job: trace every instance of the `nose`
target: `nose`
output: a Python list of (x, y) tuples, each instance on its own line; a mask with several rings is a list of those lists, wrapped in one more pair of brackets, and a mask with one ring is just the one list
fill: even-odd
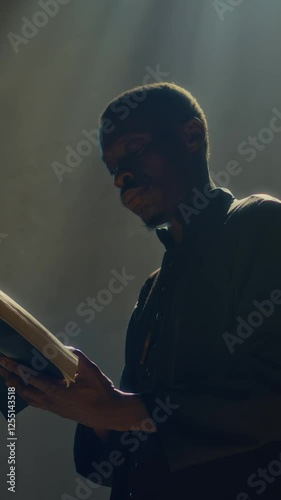
[(116, 175), (115, 176), (114, 180), (114, 184), (117, 188), (121, 189), (124, 185), (135, 179), (135, 175), (134, 174), (131, 170), (127, 169), (118, 170)]

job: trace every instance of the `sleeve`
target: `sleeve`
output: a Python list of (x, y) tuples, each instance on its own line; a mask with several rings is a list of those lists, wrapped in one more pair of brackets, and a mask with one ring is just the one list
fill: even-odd
[[(122, 443), (121, 438), (122, 432), (111, 430), (107, 442), (103, 443), (99, 438), (93, 429), (78, 423), (76, 427), (73, 450), (75, 467), (77, 472), (84, 477), (89, 479), (98, 485), (112, 487), (114, 467), (118, 467), (121, 474), (121, 465), (125, 466), (126, 452), (125, 446)], [(135, 305), (132, 312), (127, 331), (126, 354), (126, 358), (128, 361), (131, 348), (127, 341), (131, 339), (135, 325), (154, 280), (158, 269), (148, 278), (141, 288), (138, 300)], [(126, 362), (119, 382), (119, 388), (125, 392), (130, 392), (130, 385), (134, 383), (134, 378), (133, 371)]]
[(74, 441), (74, 461), (76, 471), (82, 476), (99, 486), (103, 486), (112, 487), (113, 470), (115, 466), (122, 465), (124, 462), (124, 458), (119, 450), (120, 438), (121, 433), (117, 431), (111, 431), (105, 445), (100, 439), (99, 439), (94, 430), (79, 423), (78, 422), (76, 429)]
[(237, 266), (242, 272), (247, 271), (234, 288), (232, 296), (236, 297), (234, 311), (230, 326), (224, 334), (223, 342), (228, 341), (229, 368), (222, 373), (206, 375), (203, 380), (184, 383), (179, 386), (155, 388), (151, 391), (139, 394), (149, 413), (156, 423), (159, 436), (165, 453), (168, 459), (171, 471), (252, 450), (274, 441), (281, 441), (281, 203), (268, 204), (265, 208), (264, 217), (259, 220), (260, 227), (256, 240), (247, 255), (247, 246), (245, 241), (245, 253), (248, 257), (245, 267), (238, 259)]

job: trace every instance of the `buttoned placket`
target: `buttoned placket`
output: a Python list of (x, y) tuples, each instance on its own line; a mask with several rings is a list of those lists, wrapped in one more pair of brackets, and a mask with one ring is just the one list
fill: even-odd
[[(163, 271), (159, 278), (158, 286), (155, 290), (155, 294), (156, 300), (153, 308), (153, 312), (150, 324), (147, 331), (151, 332), (151, 341), (143, 365), (143, 372), (141, 384), (146, 384), (146, 381), (150, 380), (149, 386), (154, 384), (152, 378), (155, 374), (157, 363), (157, 358), (161, 353), (161, 333), (166, 314), (170, 304), (170, 296), (172, 295), (174, 286), (173, 280), (171, 274), (173, 271), (173, 259), (170, 254), (166, 252), (163, 258), (162, 267)], [(133, 458), (132, 465), (133, 470), (138, 471), (141, 454)], [(131, 488), (129, 491), (129, 499), (135, 498), (135, 493)]]
[(169, 306), (167, 293), (173, 288), (173, 281), (171, 274), (173, 267), (173, 260), (169, 252), (166, 252), (163, 258), (162, 267), (162, 272), (159, 277), (159, 281), (156, 291), (155, 289), (156, 297), (156, 303), (154, 306), (153, 318), (148, 328), (149, 346), (145, 355), (143, 365), (144, 372), (143, 373), (144, 378), (151, 377), (153, 370), (153, 366), (155, 359), (156, 351), (160, 341), (161, 329), (163, 322), (163, 318)]

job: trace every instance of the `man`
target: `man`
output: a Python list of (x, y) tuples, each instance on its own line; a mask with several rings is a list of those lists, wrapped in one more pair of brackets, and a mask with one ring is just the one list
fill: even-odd
[(281, 201), (266, 194), (256, 194), (238, 201), (228, 189), (216, 187), (209, 173), (209, 141), (207, 120), (196, 99), (187, 91), (174, 84), (160, 83), (133, 88), (110, 102), (100, 118), (100, 141), (103, 160), (119, 191), (122, 204), (136, 214), (150, 231), (154, 229), (165, 248), (162, 266), (145, 281), (129, 322), (126, 341), (126, 357), (119, 390), (80, 350), (73, 350), (79, 357), (77, 381), (66, 390), (64, 383), (42, 376), (30, 378), (30, 386), (24, 387), (16, 372), (16, 364), (11, 361), (0, 372), (28, 403), (78, 422), (75, 436), (74, 455), (76, 470), (94, 490), (101, 485), (112, 486), (111, 500), (137, 499), (252, 500), (262, 495), (263, 500), (280, 500), (281, 486), (281, 339), (280, 335), (281, 305)]

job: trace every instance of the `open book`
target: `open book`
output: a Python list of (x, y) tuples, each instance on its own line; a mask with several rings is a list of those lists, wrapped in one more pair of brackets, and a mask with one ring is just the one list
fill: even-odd
[[(66, 380), (67, 386), (69, 386), (70, 381), (75, 382), (75, 375), (77, 370), (79, 358), (74, 354), (63, 344), (47, 329), (28, 312), (2, 291), (0, 291), (0, 354), (14, 359), (20, 364), (19, 371), (19, 375), (26, 385), (28, 382), (28, 375), (36, 376), (42, 374), (49, 375)], [(8, 400), (8, 389), (5, 383), (5, 379), (0, 376), (0, 411), (7, 420)], [(25, 401), (16, 394), (16, 400), (15, 413), (17, 413), (29, 405)]]

